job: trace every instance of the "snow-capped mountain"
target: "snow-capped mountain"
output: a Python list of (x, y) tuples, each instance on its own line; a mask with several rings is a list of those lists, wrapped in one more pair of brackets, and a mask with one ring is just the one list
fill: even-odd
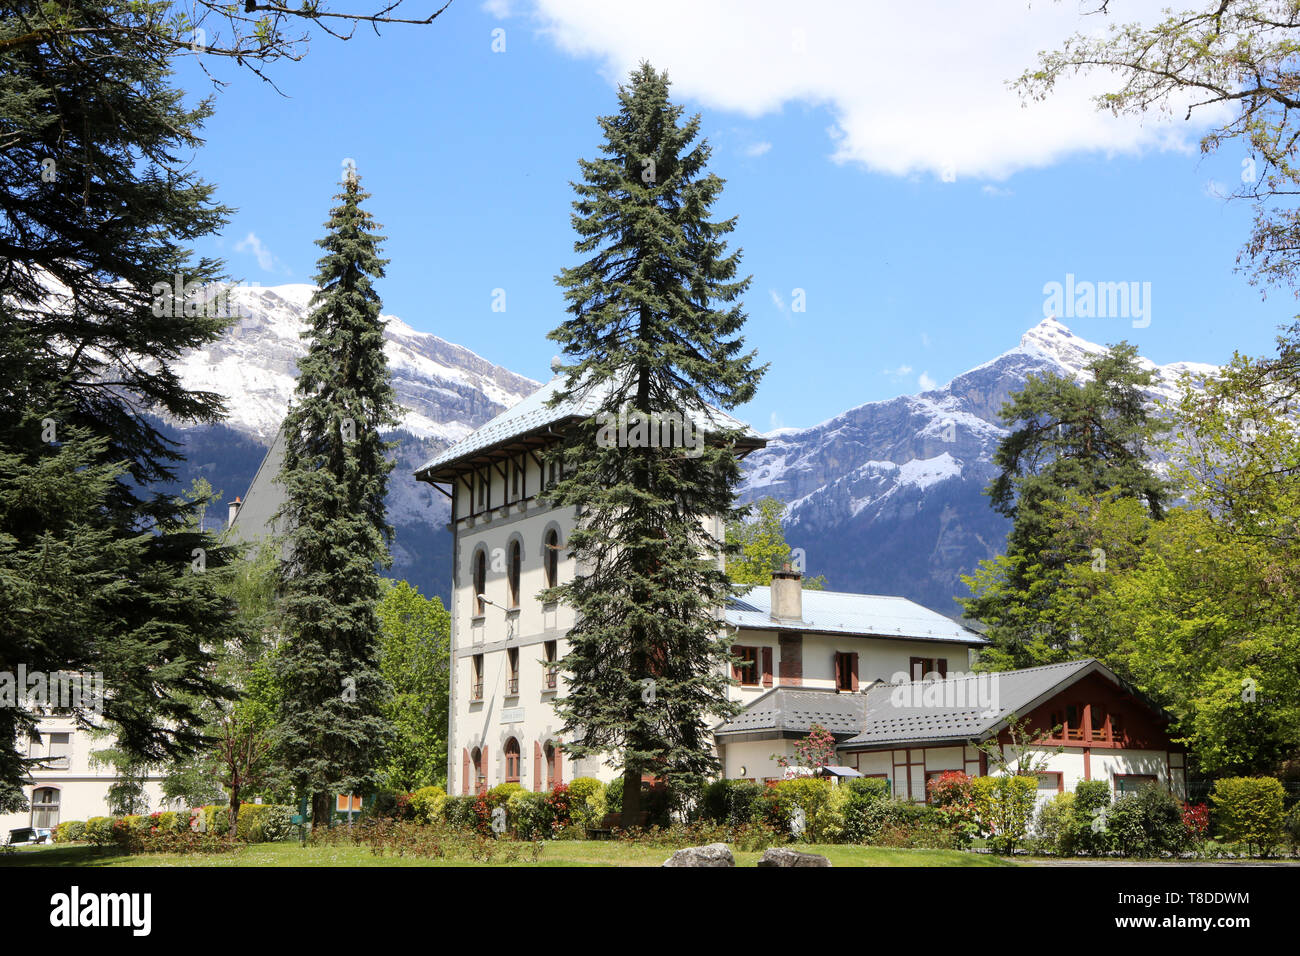
[[(228, 397), (229, 427), (269, 444), (286, 411), (297, 377), (297, 359), (306, 353), (306, 343), (301, 337), (314, 287), (303, 283), (270, 287), (237, 287), (229, 292), (230, 312), (241, 316), (219, 342), (187, 356), (175, 366), (187, 388), (216, 391)], [(401, 429), (421, 439), (452, 442), (536, 389), (539, 384), (494, 365), (469, 350), (413, 328), (395, 316), (385, 315), (387, 356), (395, 390), (406, 411)]]
[[(790, 504), (785, 530), (792, 545), (806, 550), (808, 574), (825, 574), (832, 589), (901, 595), (948, 614), (956, 613), (953, 597), (967, 592), (959, 577), (1002, 549), (1009, 524), (992, 510), (983, 491), (995, 473), (991, 459), (1004, 432), (996, 416), (1011, 392), (1020, 388), (1029, 375), (1050, 373), (1082, 377), (1085, 364), (1106, 347), (1082, 339), (1056, 320), (1048, 319), (1026, 332), (1017, 347), (931, 391), (858, 406), (814, 427), (771, 432), (768, 447), (747, 457), (742, 497), (747, 501), (769, 494)], [(1174, 398), (1181, 374), (1210, 374), (1214, 366), (1183, 362), (1160, 367), (1143, 360), (1157, 374), (1150, 392), (1152, 400)]]
[[(540, 384), (493, 364), (469, 350), (413, 328), (397, 317), (385, 315), (386, 352), (398, 401), (405, 411), (397, 437), (396, 464), (389, 481), (388, 516), (396, 531), (393, 573), (420, 585), (425, 594), (449, 592), (451, 539), (445, 528), (450, 513), (445, 498), (414, 478), (413, 471), (426, 459), (534, 391)], [(296, 384), (298, 358), (307, 352), (302, 336), (314, 287), (303, 283), (271, 287), (238, 287), (229, 291), (229, 313), (240, 316), (221, 340), (186, 356), (174, 365), (186, 388), (216, 392), (226, 397), (228, 416), (223, 426), (168, 430), (185, 442), (187, 459), (177, 485), (185, 488), (193, 477), (206, 477), (223, 496), (222, 506), (245, 493), (288, 408)]]
[[(1081, 376), (1086, 361), (1103, 350), (1050, 318), (1025, 333), (1017, 347), (933, 390), (858, 406), (812, 428), (772, 431), (767, 448), (745, 459), (744, 500), (771, 495), (791, 504), (786, 531), (792, 545), (805, 549), (809, 574), (825, 574), (834, 589), (902, 595), (948, 614), (956, 613), (953, 597), (966, 591), (959, 578), (1003, 547), (1008, 524), (990, 508), (983, 490), (993, 476), (992, 456), (1004, 432), (996, 419), (1003, 402), (1032, 374), (1054, 373)], [(393, 572), (434, 595), (449, 591), (451, 550), (446, 499), (413, 478), (414, 469), (433, 454), (541, 386), (469, 351), (387, 315), (387, 352), (397, 394), (405, 413), (388, 499), (389, 519), (396, 529)], [(188, 459), (178, 486), (204, 475), (228, 502), (245, 492), (289, 404), (305, 343), (301, 338), (313, 288), (307, 284), (231, 290), (231, 309), (241, 316), (222, 340), (186, 357), (176, 366), (186, 386), (225, 394), (230, 415), (223, 426), (172, 431), (185, 442)], [(1159, 367), (1146, 363), (1158, 373), (1151, 398), (1172, 398), (1181, 373), (1208, 374), (1212, 366), (1180, 363)]]

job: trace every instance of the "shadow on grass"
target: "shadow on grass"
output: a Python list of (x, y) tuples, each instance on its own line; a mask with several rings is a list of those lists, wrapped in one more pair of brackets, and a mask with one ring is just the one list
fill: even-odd
[(120, 863), (129, 856), (110, 848), (99, 848), (86, 844), (77, 845), (19, 848), (12, 853), (0, 854), (0, 867), (19, 867), (26, 866), (55, 867), (63, 866), (80, 867), (111, 866)]

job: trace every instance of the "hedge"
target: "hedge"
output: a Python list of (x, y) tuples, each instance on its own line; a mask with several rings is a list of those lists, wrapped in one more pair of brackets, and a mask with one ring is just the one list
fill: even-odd
[(1237, 777), (1218, 780), (1210, 796), (1214, 811), (1214, 819), (1218, 832), (1226, 841), (1245, 844), (1248, 851), (1268, 856), (1284, 840), (1284, 789), (1279, 779)]
[(416, 790), (411, 794), (410, 805), (414, 819), (418, 822), (428, 824), (432, 823), (441, 818), (443, 805), (448, 795), (440, 786), (427, 786)]

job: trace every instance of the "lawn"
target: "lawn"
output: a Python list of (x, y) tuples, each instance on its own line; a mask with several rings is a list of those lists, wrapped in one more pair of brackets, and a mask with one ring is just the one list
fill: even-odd
[[(658, 866), (671, 855), (672, 850), (612, 841), (558, 841), (546, 843), (537, 863), (527, 860), (510, 863), (473, 864), (458, 860), (403, 858), (374, 856), (365, 846), (322, 846), (302, 848), (295, 842), (250, 845), (228, 854), (206, 855), (124, 855), (83, 844), (30, 847), (0, 857), (0, 866), (154, 867), (183, 866), (218, 867), (245, 866), (269, 867), (440, 866), (482, 865), (493, 866)], [(987, 855), (945, 850), (913, 850), (851, 845), (811, 845), (798, 848), (827, 856), (835, 867), (893, 867), (1014, 866), (1012, 862)], [(738, 866), (754, 866), (762, 852), (734, 852)]]

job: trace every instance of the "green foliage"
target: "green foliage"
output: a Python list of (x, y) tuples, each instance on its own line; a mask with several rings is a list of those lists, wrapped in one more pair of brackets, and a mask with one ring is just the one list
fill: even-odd
[(976, 818), (983, 833), (988, 836), (990, 847), (997, 853), (1010, 854), (1025, 841), (1033, 821), (1038, 783), (1037, 777), (1001, 775), (974, 778), (971, 782)]
[(525, 790), (520, 783), (514, 782), (508, 782), (497, 785), (487, 792), (487, 799), (490, 807), (504, 806), (512, 794)]
[(510, 794), (506, 802), (508, 825), (514, 830), (517, 837), (524, 840), (546, 839), (551, 835), (552, 825), (555, 818), (549, 794), (545, 792), (532, 792), (521, 789)]
[(1145, 858), (1177, 853), (1187, 846), (1187, 832), (1183, 824), (1182, 805), (1171, 793), (1157, 786), (1149, 784), (1140, 788), (1136, 793), (1121, 794), (1113, 803), (1107, 817), (1106, 826), (1115, 847), (1125, 856)]
[(843, 829), (843, 801), (837, 806), (831, 797), (835, 788), (828, 779), (806, 776), (780, 781), (773, 786), (782, 799), (782, 804), (788, 801), (790, 813), (795, 808), (803, 809), (805, 817), (805, 828), (801, 838), (806, 842), (818, 843), (828, 842)]
[(397, 408), (385, 358), (380, 299), (372, 281), (385, 275), (374, 221), (360, 206), (365, 197), (354, 174), (347, 177), (327, 225), (308, 325), (308, 352), (300, 361), (296, 396), (282, 427), (285, 438), (284, 463), (277, 480), (285, 487), (285, 503), (274, 518), (286, 531), (284, 558), (279, 567), (280, 614), (285, 634), (276, 674), (284, 691), (277, 729), (277, 750), (296, 789), (312, 794), (313, 816), (327, 818), (330, 793), (360, 793), (375, 789), (381, 772), (379, 762), (394, 737), (388, 714), (391, 690), (380, 666), (381, 630), (378, 609), (382, 592), (377, 567), (391, 564), (384, 496), (392, 464), (381, 432), (398, 423)]
[[(296, 831), (296, 827), (290, 822), (296, 812), (295, 808), (281, 805), (244, 803), (239, 807), (237, 825), (237, 834), (240, 840), (250, 843), (277, 842), (288, 838)], [(217, 832), (228, 832), (228, 828)]]
[(448, 684), (450, 616), (438, 597), (425, 598), (408, 581), (386, 582), (377, 612), (381, 628), (380, 649), (380, 670), (392, 691), (384, 714), (397, 734), (387, 753), (382, 775), (388, 786), (407, 791), (445, 782), (448, 715)]
[[(4, 268), (0, 278), (0, 624), (0, 662), (24, 662), (30, 671), (96, 673), (103, 678), (103, 726), (115, 732), (120, 750), (142, 763), (161, 763), (190, 752), (202, 743), (193, 701), (228, 692), (211, 676), (209, 649), (232, 639), (230, 610), (218, 588), (232, 551), (196, 525), (200, 504), (157, 493), (174, 478), (180, 452), (163, 433), (220, 419), (222, 397), (186, 389), (177, 371), (180, 358), (217, 340), (231, 319), (181, 305), (179, 314), (154, 312), (154, 283), (224, 281), (221, 262), (196, 255), (190, 245), (220, 232), (231, 212), (190, 165), (212, 104), (187, 98), (172, 80), (169, 45), (158, 43), (150, 25), (157, 6), (96, 0), (60, 5), (20, 0), (0, 10), (0, 110), (6, 130), (0, 179), (0, 219), (4, 224)], [(0, 792), (8, 805), (25, 772), (26, 735), (35, 716), (24, 707), (0, 707)], [(85, 700), (77, 716), (90, 719), (93, 706)], [(201, 574), (193, 569), (196, 552), (203, 555)], [(56, 176), (37, 175), (52, 161)], [(68, 33), (45, 30), (52, 20)]]
[[(555, 703), (565, 722), (566, 751), (580, 758), (612, 759), (624, 772), (624, 811), (639, 811), (641, 777), (650, 772), (673, 789), (693, 790), (718, 770), (709, 727), (737, 710), (728, 695), (729, 642), (716, 626), (716, 609), (737, 589), (720, 566), (728, 548), (698, 529), (707, 519), (737, 519), (738, 430), (718, 428), (683, 449), (685, 437), (627, 447), (606, 440), (611, 422), (626, 414), (641, 422), (677, 415), (698, 423), (711, 404), (728, 410), (751, 399), (761, 374), (740, 335), (745, 316), (739, 301), (749, 280), (737, 278), (739, 254), (725, 251), (735, 220), (708, 219), (724, 181), (705, 170), (711, 149), (699, 137), (699, 116), (680, 122), (683, 110), (669, 101), (667, 77), (642, 64), (619, 91), (619, 113), (599, 119), (604, 136), (601, 159), (581, 161), (574, 205), (575, 251), (586, 258), (558, 276), (570, 317), (550, 334), (571, 362), (555, 402), (579, 392), (601, 396), (592, 416), (568, 431), (549, 459), (564, 463), (563, 479), (546, 496), (557, 507), (577, 507), (585, 518), (566, 543), (584, 573), (541, 596), (573, 607), (578, 623), (568, 632), (567, 693)], [(646, 679), (655, 680), (656, 695), (643, 699)]]
[(883, 778), (864, 777), (860, 778), (850, 778), (842, 782), (841, 786), (847, 787), (851, 792), (868, 800), (880, 800), (889, 799), (892, 795), (889, 780)]
[(1039, 808), (1034, 827), (1034, 838), (1031, 842), (1035, 849), (1065, 857), (1074, 856), (1076, 851), (1077, 828), (1075, 824), (1076, 793), (1062, 792), (1043, 802)]
[[(573, 823), (577, 826), (584, 828), (596, 826), (606, 813), (617, 809), (621, 802), (615, 806), (608, 806), (608, 791), (606, 785), (597, 779), (589, 777), (579, 777), (570, 782), (566, 788), (569, 810)], [(621, 801), (621, 791), (617, 795), (617, 800)], [(616, 783), (621, 787), (621, 782)]]
[(1112, 800), (1110, 782), (1103, 780), (1080, 780), (1076, 785), (1075, 795), (1072, 845), (1079, 851), (1092, 855), (1099, 855), (1112, 847), (1110, 835), (1105, 828)]
[(705, 819), (715, 823), (731, 826), (740, 826), (752, 821), (755, 804), (764, 789), (762, 785), (744, 780), (721, 779), (710, 783), (704, 791), (702, 812)]
[[(776, 498), (768, 496), (751, 503), (747, 509), (752, 520), (737, 519), (727, 523), (725, 533), (728, 546), (735, 549), (734, 557), (727, 560), (727, 573), (735, 584), (768, 586), (773, 573), (791, 561), (792, 547), (787, 543), (781, 523), (787, 506)], [(824, 576), (803, 580), (802, 587), (811, 590), (824, 590), (826, 583)], [(801, 574), (804, 568), (795, 567)]]
[(1031, 376), (1003, 407), (999, 417), (1010, 430), (993, 457), (999, 472), (987, 490), (993, 508), (1013, 520), (1005, 555), (982, 563), (976, 575), (963, 578), (973, 596), (962, 601), (967, 615), (986, 624), (993, 645), (980, 653), (983, 668), (998, 670), (1060, 662), (1078, 656), (1073, 619), (1058, 606), (1072, 588), (1065, 571), (1069, 565), (1096, 561), (1098, 547), (1104, 554), (1113, 542), (1098, 540), (1090, 521), (1063, 522), (1062, 501), (1087, 504), (1102, 499), (1135, 501), (1153, 517), (1161, 517), (1170, 491), (1149, 465), (1148, 449), (1166, 427), (1148, 413), (1141, 390), (1151, 383), (1153, 373), (1138, 366), (1136, 347), (1121, 342), (1087, 363), (1088, 379), (1082, 383), (1066, 376)]
[(446, 792), (440, 786), (425, 786), (411, 794), (410, 804), (414, 818), (417, 822), (430, 824), (443, 818), (443, 805), (447, 798)]
[(858, 793), (852, 794), (844, 812), (845, 823), (842, 837), (845, 842), (912, 848), (950, 848), (955, 845), (955, 837), (944, 817), (937, 808), (928, 805)]
[(91, 817), (85, 822), (84, 833), (84, 839), (96, 846), (107, 846), (113, 842), (113, 818), (106, 816)]
[(1235, 777), (1217, 780), (1210, 796), (1216, 830), (1225, 841), (1245, 844), (1251, 854), (1267, 856), (1284, 840), (1284, 789), (1280, 781), (1274, 778)]
[(53, 837), (55, 842), (63, 843), (80, 841), (86, 838), (86, 823), (82, 821), (65, 821), (58, 824)]

